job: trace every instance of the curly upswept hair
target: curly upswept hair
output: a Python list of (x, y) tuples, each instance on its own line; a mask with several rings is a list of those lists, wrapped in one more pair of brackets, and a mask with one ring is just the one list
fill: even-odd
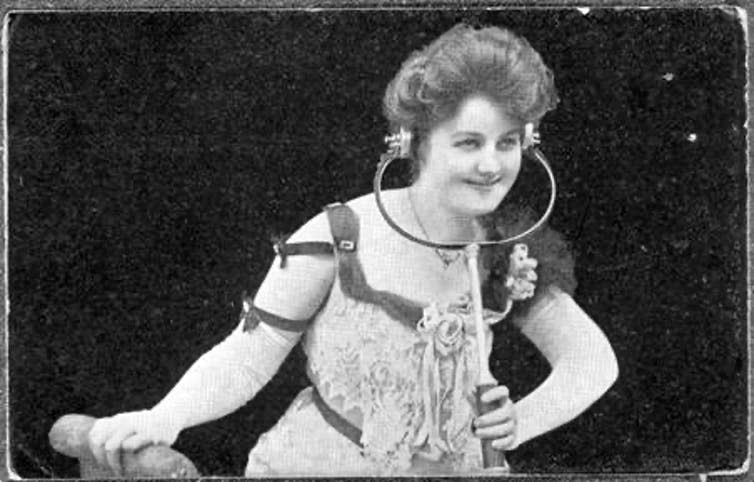
[(471, 95), (481, 95), (500, 106), (506, 114), (523, 123), (531, 122), (537, 124), (544, 114), (555, 107), (558, 101), (552, 71), (545, 65), (540, 56), (525, 39), (506, 29), (495, 27), (476, 28), (462, 23), (453, 27), (424, 48), (411, 54), (388, 86), (383, 101), (384, 114), (393, 132), (403, 126), (420, 139), (437, 124), (454, 116), (460, 104)]

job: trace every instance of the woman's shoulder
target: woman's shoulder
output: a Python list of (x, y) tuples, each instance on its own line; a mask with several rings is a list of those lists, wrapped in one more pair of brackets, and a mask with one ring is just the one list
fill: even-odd
[[(337, 201), (327, 205), (322, 210), (311, 217), (288, 238), (287, 242), (321, 241), (332, 242), (332, 223), (329, 213), (337, 206), (345, 206), (353, 215), (353, 222), (358, 230), (367, 229), (373, 226), (385, 224), (377, 204), (376, 196), (371, 192), (343, 202)], [(395, 208), (400, 201), (400, 195), (401, 189), (383, 190), (381, 197), (384, 204), (389, 211)]]
[[(381, 216), (378, 206), (377, 198), (374, 192), (370, 192), (349, 200), (345, 204), (355, 211), (358, 215), (363, 216), (371, 217), (375, 215)], [(400, 202), (405, 196), (404, 192), (405, 188), (382, 190), (380, 197), (385, 208), (389, 210), (391, 208), (395, 209)]]
[(332, 242), (332, 236), (329, 221), (326, 212), (321, 211), (309, 219), (289, 236), (285, 241), (287, 243), (314, 242)]
[[(373, 234), (382, 235), (386, 229), (392, 234), (392, 230), (386, 222), (378, 205), (377, 198), (373, 192), (371, 192), (352, 199), (345, 203), (356, 215), (361, 231), (366, 235)], [(384, 210), (392, 217), (394, 221), (400, 221), (401, 204), (405, 197), (405, 188), (386, 190), (382, 191), (380, 197)]]

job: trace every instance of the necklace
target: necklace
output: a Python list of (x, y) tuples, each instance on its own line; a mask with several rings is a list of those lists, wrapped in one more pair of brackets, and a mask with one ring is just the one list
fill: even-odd
[[(434, 252), (443, 264), (444, 269), (448, 269), (455, 261), (459, 259), (462, 253), (462, 250), (447, 250), (439, 248), (434, 248)], [(422, 233), (426, 240), (431, 240), (416, 210), (412, 195), (410, 190), (408, 190), (408, 196), (409, 202), (413, 216)]]

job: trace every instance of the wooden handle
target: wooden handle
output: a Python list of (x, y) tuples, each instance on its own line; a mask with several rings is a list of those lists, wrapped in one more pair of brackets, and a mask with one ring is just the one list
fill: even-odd
[[(484, 468), (503, 468), (507, 471), (509, 468), (504, 452), (492, 447), (492, 443), (493, 439), (481, 439), (482, 445), (483, 464)], [(486, 384), (477, 386), (476, 395), (477, 414), (482, 415), (491, 411), (499, 407), (499, 401), (488, 403), (482, 402), (481, 398), (484, 393), (498, 385), (495, 384)]]
[[(68, 414), (58, 419), (49, 433), (49, 441), (54, 450), (65, 455), (79, 459), (80, 465), (81, 477), (87, 479), (114, 477), (115, 475), (108, 467), (104, 467), (98, 464), (89, 447), (88, 440), (88, 434), (97, 419), (86, 415)], [(200, 474), (192, 462), (182, 454), (164, 445), (149, 445), (135, 452), (122, 451), (122, 458), (123, 476), (129, 478), (198, 478)]]

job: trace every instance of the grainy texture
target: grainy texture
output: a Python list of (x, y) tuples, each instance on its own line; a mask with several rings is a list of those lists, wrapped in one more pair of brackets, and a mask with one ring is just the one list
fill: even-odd
[[(586, 16), (575, 10), (524, 10), (480, 13), (375, 11), (366, 12), (41, 14), (13, 16), (9, 51), (9, 237), (11, 450), (16, 470), (24, 477), (75, 476), (75, 461), (53, 453), (45, 435), (57, 417), (72, 412), (101, 416), (155, 404), (200, 354), (222, 339), (235, 326), (243, 291), (254, 292), (272, 258), (271, 235), (293, 230), (325, 204), (369, 192), (385, 126), (379, 113), (382, 90), (407, 54), (461, 19), (506, 25), (525, 35), (554, 70), (562, 104), (542, 123), (543, 147), (559, 175), (560, 191), (552, 224), (570, 239), (577, 253), (578, 301), (613, 341), (621, 369), (620, 380), (602, 400), (576, 421), (508, 455), (516, 472), (677, 472), (739, 467), (746, 457), (746, 269), (745, 44), (739, 20), (719, 9), (593, 10)], [(306, 384), (301, 353), (295, 352), (272, 383), (249, 405), (220, 421), (183, 432), (176, 445), (205, 474), (241, 475), (249, 448), (281, 415), (294, 395)], [(547, 374), (543, 361), (512, 327), (501, 329), (496, 373), (518, 398)], [(521, 188), (539, 184), (522, 180)]]

